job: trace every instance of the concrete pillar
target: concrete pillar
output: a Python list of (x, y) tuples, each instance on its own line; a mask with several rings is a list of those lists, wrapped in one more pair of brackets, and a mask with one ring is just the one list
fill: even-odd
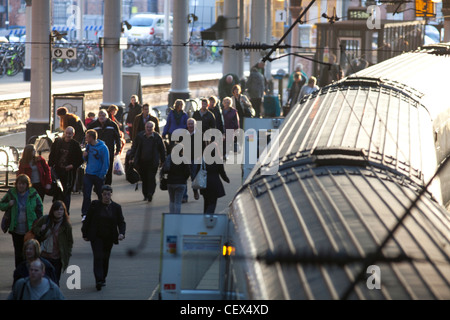
[[(266, 25), (265, 27), (266, 19), (266, 0), (252, 0), (251, 7), (251, 29), (250, 31), (251, 37), (250, 41), (253, 43), (266, 43)], [(261, 51), (251, 51), (250, 56), (250, 68), (262, 59)]]
[(188, 0), (178, 0), (173, 7), (173, 40), (172, 42), (174, 46), (172, 50), (172, 83), (168, 99), (168, 104), (171, 108), (176, 99), (187, 99), (190, 97), (188, 77), (189, 55), (188, 45), (187, 45), (189, 34), (188, 18), (189, 10), (189, 4)]
[(118, 114), (121, 114), (121, 110), (125, 105), (123, 101), (122, 94), (122, 54), (119, 45), (121, 34), (122, 8), (122, 0), (109, 0), (104, 2), (104, 37), (103, 60), (103, 101), (100, 108), (106, 108), (112, 104), (116, 105), (120, 108)]
[(25, 61), (23, 72), (23, 80), (26, 81), (30, 81), (31, 79), (31, 49), (32, 29), (32, 5), (31, 0), (26, 1), (26, 34), (27, 40), (25, 46)]
[(32, 47), (31, 68), (33, 71), (31, 75), (31, 82), (30, 86), (31, 90), (30, 101), (30, 117), (26, 129), (26, 142), (31, 136), (45, 134), (45, 131), (50, 129), (51, 89), (50, 56), (50, 0), (33, 0), (32, 13), (32, 29), (34, 30), (32, 36)]
[(165, 17), (164, 22), (165, 22), (164, 29), (164, 40), (170, 40), (170, 1), (168, 0), (164, 0), (164, 13)]
[[(245, 41), (245, 4), (244, 0), (239, 0), (239, 26), (238, 33), (239, 31), (238, 38), (239, 38), (238, 42), (240, 43), (244, 43)], [(244, 76), (244, 50), (239, 50), (238, 52), (237, 50), (238, 60), (238, 70), (236, 74), (237, 74), (239, 78), (243, 78)]]
[(441, 10), (444, 17), (444, 39), (441, 41), (446, 42), (450, 42), (450, 0), (443, 0), (442, 4), (442, 8)]
[(224, 35), (223, 63), (222, 70), (223, 74), (232, 73), (238, 75), (239, 71), (239, 55), (237, 51), (226, 47), (236, 44), (239, 40), (238, 19), (238, 0), (228, 0), (224, 2), (224, 16), (226, 19), (226, 29)]

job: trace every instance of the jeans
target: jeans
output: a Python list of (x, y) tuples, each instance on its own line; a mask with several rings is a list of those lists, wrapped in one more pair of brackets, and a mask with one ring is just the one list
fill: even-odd
[(104, 183), (104, 179), (101, 178), (95, 175), (87, 174), (85, 174), (83, 180), (83, 193), (82, 212), (82, 216), (86, 215), (88, 211), (89, 207), (91, 203), (91, 195), (93, 186), (95, 186), (95, 189), (99, 200), (101, 200), (102, 195), (101, 194), (101, 189)]
[(180, 213), (181, 211), (182, 198), (187, 188), (187, 184), (168, 184), (168, 189), (170, 201), (169, 206), (169, 213)]
[[(190, 173), (191, 181), (193, 181), (200, 168), (200, 164), (195, 164), (192, 160), (190, 167)], [(183, 199), (188, 199), (187, 186), (186, 188), (183, 195)]]

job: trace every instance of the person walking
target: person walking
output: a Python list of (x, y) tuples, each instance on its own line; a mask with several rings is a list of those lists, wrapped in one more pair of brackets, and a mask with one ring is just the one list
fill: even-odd
[(79, 143), (73, 139), (75, 132), (73, 127), (69, 126), (65, 130), (63, 138), (57, 138), (51, 147), (48, 164), (56, 175), (54, 178), (59, 178), (63, 187), (63, 195), (62, 199), (58, 199), (58, 195), (53, 195), (53, 201), (59, 200), (63, 200), (69, 214), (70, 211), (71, 195), (77, 171), (84, 161), (81, 147)]
[[(199, 170), (203, 152), (206, 146), (206, 142), (203, 141), (203, 137), (202, 133), (197, 131), (197, 121), (193, 118), (189, 118), (187, 121), (187, 129), (190, 135), (190, 144), (191, 148), (190, 153), (191, 151), (190, 168), (190, 173), (191, 181), (193, 181), (196, 175)], [(182, 203), (188, 202), (188, 194), (187, 187), (183, 197)], [(200, 198), (199, 193), (197, 189), (193, 189), (194, 199), (197, 200)], [(199, 147), (196, 146), (196, 143), (198, 143)], [(198, 134), (201, 137), (197, 137)]]
[(167, 122), (164, 128), (162, 135), (163, 138), (167, 138), (170, 147), (173, 147), (174, 143), (171, 139), (172, 133), (177, 129), (187, 129), (187, 124), (188, 114), (184, 110), (185, 106), (185, 102), (181, 99), (177, 99), (174, 103), (172, 109), (169, 114), (167, 118)]
[(216, 128), (216, 122), (214, 114), (209, 110), (209, 100), (205, 98), (201, 98), (201, 107), (200, 109), (195, 111), (192, 117), (193, 118), (198, 122), (201, 122), (201, 127), (203, 135), (207, 130)]
[(85, 220), (82, 225), (82, 236), (85, 241), (90, 241), (93, 254), (93, 268), (96, 285), (96, 289), (99, 290), (106, 285), (106, 280), (108, 273), (110, 256), (113, 245), (117, 244), (125, 238), (126, 224), (122, 211), (122, 206), (112, 200), (112, 187), (108, 185), (104, 185), (101, 190), (102, 200), (94, 200), (90, 206)]
[(160, 133), (159, 122), (158, 118), (155, 117), (150, 114), (150, 107), (147, 103), (142, 106), (142, 112), (136, 116), (133, 125), (133, 142), (139, 132), (143, 132), (145, 129), (145, 124), (149, 121), (155, 122), (155, 126), (154, 130), (159, 133)]
[(161, 136), (156, 132), (154, 131), (155, 123), (150, 121), (145, 124), (145, 131), (139, 133), (133, 142), (130, 154), (130, 163), (132, 163), (139, 173), (142, 181), (142, 191), (145, 201), (151, 202), (156, 188), (156, 174), (160, 166), (164, 163), (166, 155), (166, 149)]
[(133, 127), (134, 121), (137, 116), (142, 113), (142, 107), (140, 104), (139, 99), (137, 95), (132, 95), (130, 99), (130, 102), (128, 106), (128, 112), (126, 120), (126, 123), (128, 127), (129, 137), (131, 141), (134, 139), (133, 131)]
[(240, 122), (240, 127), (243, 128), (244, 122), (244, 118), (247, 117), (252, 117), (248, 110), (252, 108), (251, 102), (250, 101), (246, 95), (242, 94), (241, 87), (242, 86), (236, 85), (235, 85), (232, 90), (233, 94), (232, 99), (232, 104), (237, 111), (239, 116)]
[(329, 64), (322, 67), (322, 68), (319, 79), (319, 87), (323, 87), (336, 81), (340, 80), (344, 77), (344, 73), (342, 68), (338, 62), (337, 64), (337, 58), (335, 54), (330, 54), (329, 57)]
[(59, 286), (59, 284), (61, 273), (65, 271), (69, 265), (69, 260), (72, 254), (73, 240), (72, 228), (67, 211), (67, 210), (63, 201), (57, 200), (52, 205), (48, 214), (38, 219), (32, 228), (33, 234), (41, 234), (41, 256), (50, 262), (55, 269), (56, 279), (55, 283)]
[(265, 91), (265, 80), (264, 76), (260, 73), (256, 67), (252, 68), (246, 84), (246, 88), (252, 105), (255, 110), (255, 118), (259, 118), (261, 114), (261, 107), (262, 101)]
[[(228, 151), (235, 150), (234, 145), (236, 143), (237, 137), (235, 137), (234, 132), (240, 128), (240, 121), (239, 116), (237, 111), (232, 104), (233, 102), (231, 98), (227, 97), (222, 102), (224, 107), (223, 110), (224, 126), (225, 130), (223, 150), (224, 150), (224, 160), (228, 155)], [(228, 142), (227, 138), (227, 134), (228, 130), (233, 130), (233, 140)]]
[(23, 256), (25, 260), (18, 265), (14, 271), (13, 276), (13, 286), (20, 278), (24, 278), (29, 277), (29, 267), (32, 261), (39, 259), (44, 263), (45, 267), (45, 276), (51, 280), (56, 283), (56, 277), (55, 270), (52, 264), (47, 260), (41, 256), (41, 246), (39, 242), (35, 239), (30, 239), (24, 243), (23, 252)]
[(218, 86), (218, 90), (219, 100), (221, 101), (226, 97), (231, 97), (232, 95), (232, 89), (235, 85), (240, 83), (239, 77), (235, 74), (231, 73), (229, 73), (225, 75), (219, 80)]
[(301, 90), (305, 83), (305, 80), (300, 72), (296, 72), (294, 75), (294, 82), (290, 90), (288, 98), (288, 104), (292, 107), (297, 103), (299, 96)]
[(104, 183), (106, 174), (108, 172), (109, 164), (109, 150), (103, 141), (98, 140), (97, 131), (90, 129), (86, 131), (86, 150), (83, 154), (83, 157), (86, 162), (86, 167), (83, 179), (83, 187), (82, 216), (85, 217), (91, 202), (91, 195), (93, 186), (95, 186), (95, 190), (99, 199), (101, 199), (101, 194), (100, 190)]
[(119, 134), (121, 142), (121, 147), (119, 153), (120, 155), (126, 143), (125, 136), (123, 130), (123, 124), (118, 120), (117, 120), (116, 116), (119, 110), (119, 108), (115, 105), (113, 104), (109, 106), (107, 110), (108, 114), (108, 117), (115, 123), (116, 123), (119, 129)]
[(57, 285), (51, 280), (45, 277), (45, 265), (39, 258), (30, 263), (29, 270), (29, 277), (19, 279), (14, 285), (13, 289), (8, 297), (8, 300), (64, 300), (65, 298)]
[[(205, 163), (207, 174), (207, 188), (200, 190), (200, 194), (204, 197), (204, 213), (214, 213), (217, 205), (217, 200), (225, 195), (225, 190), (220, 178), (222, 178), (225, 182), (230, 183), (230, 181), (225, 171), (223, 163), (218, 163), (214, 162), (210, 164)], [(213, 151), (211, 155), (214, 158), (214, 151)], [(214, 150), (216, 150), (218, 150), (217, 146)]]
[(299, 94), (298, 101), (299, 101), (305, 96), (313, 93), (320, 90), (320, 88), (316, 85), (317, 79), (313, 76), (311, 76), (308, 81), (308, 84), (303, 86)]
[(78, 143), (83, 144), (85, 139), (84, 137), (86, 129), (86, 128), (82, 120), (76, 115), (72, 113), (69, 113), (67, 108), (65, 107), (61, 107), (57, 109), (57, 116), (60, 117), (60, 127), (59, 125), (60, 130), (64, 131), (67, 127), (72, 126), (75, 130), (75, 134), (74, 138)]
[(32, 185), (37, 191), (43, 202), (46, 193), (50, 192), (51, 188), (52, 180), (50, 168), (46, 160), (40, 155), (36, 155), (36, 150), (34, 144), (27, 144), (24, 149), (21, 158), (19, 161), (19, 167), (16, 175), (25, 174), (30, 178)]
[(30, 179), (26, 174), (20, 174), (16, 177), (15, 186), (9, 190), (0, 201), (0, 210), (3, 211), (10, 209), (11, 215), (10, 225), (8, 230), (12, 237), (14, 249), (15, 261), (15, 268), (24, 260), (22, 253), (24, 242), (24, 236), (31, 228), (34, 221), (43, 215), (43, 204), (41, 198), (37, 192), (32, 186)]
[(107, 173), (105, 177), (105, 184), (111, 185), (112, 181), (112, 174), (113, 168), (114, 156), (119, 155), (122, 148), (122, 142), (120, 138), (119, 128), (115, 122), (108, 118), (108, 115), (106, 110), (103, 109), (98, 112), (98, 119), (89, 125), (88, 129), (92, 129), (96, 131), (98, 136), (98, 139), (104, 142), (107, 147), (109, 151), (109, 165)]
[(223, 123), (222, 111), (219, 105), (219, 101), (217, 97), (213, 95), (209, 97), (209, 103), (208, 110), (214, 114), (216, 127), (223, 135), (224, 131), (225, 133)]
[[(165, 162), (170, 161), (170, 166), (169, 166), (167, 183), (170, 203), (169, 201), (169, 213), (180, 213), (183, 197), (186, 192), (187, 188), (187, 180), (190, 175), (190, 165), (183, 162), (179, 164), (175, 164), (172, 159), (172, 154), (169, 153), (168, 157)], [(179, 156), (181, 158), (184, 156), (180, 153)]]

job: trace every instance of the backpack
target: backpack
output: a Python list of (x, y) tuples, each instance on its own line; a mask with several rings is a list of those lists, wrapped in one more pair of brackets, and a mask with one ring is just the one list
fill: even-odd
[(129, 161), (131, 157), (131, 149), (127, 151), (125, 161), (125, 177), (127, 181), (131, 184), (136, 184), (141, 180), (139, 174), (132, 164), (129, 163)]

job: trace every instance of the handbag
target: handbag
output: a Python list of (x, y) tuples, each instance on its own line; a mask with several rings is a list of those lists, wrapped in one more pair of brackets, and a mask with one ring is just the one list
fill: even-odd
[(35, 239), (40, 243), (44, 240), (47, 232), (50, 227), (50, 220), (48, 215), (43, 219), (46, 219), (45, 225), (46, 223), (46, 228), (37, 235), (33, 233), (32, 229), (37, 223), (39, 219), (36, 219), (33, 223), (32, 227), (31, 228), (24, 236), (24, 243), (31, 239)]
[(207, 186), (207, 173), (205, 164), (203, 160), (202, 159), (202, 164), (192, 183), (192, 188), (196, 190), (201, 189), (205, 189)]
[[(5, 212), (2, 218), (1, 224), (1, 228), (4, 233), (6, 233), (8, 230), (10, 226), (11, 220), (11, 207), (8, 207), (8, 208)], [(8, 198), (4, 198), (8, 201), (6, 202), (9, 202), (11, 195), (8, 189), (7, 195), (8, 193)]]
[(6, 233), (8, 230), (10, 226), (11, 220), (11, 208), (8, 208), (5, 212), (2, 219), (1, 224), (1, 228), (4, 233)]

